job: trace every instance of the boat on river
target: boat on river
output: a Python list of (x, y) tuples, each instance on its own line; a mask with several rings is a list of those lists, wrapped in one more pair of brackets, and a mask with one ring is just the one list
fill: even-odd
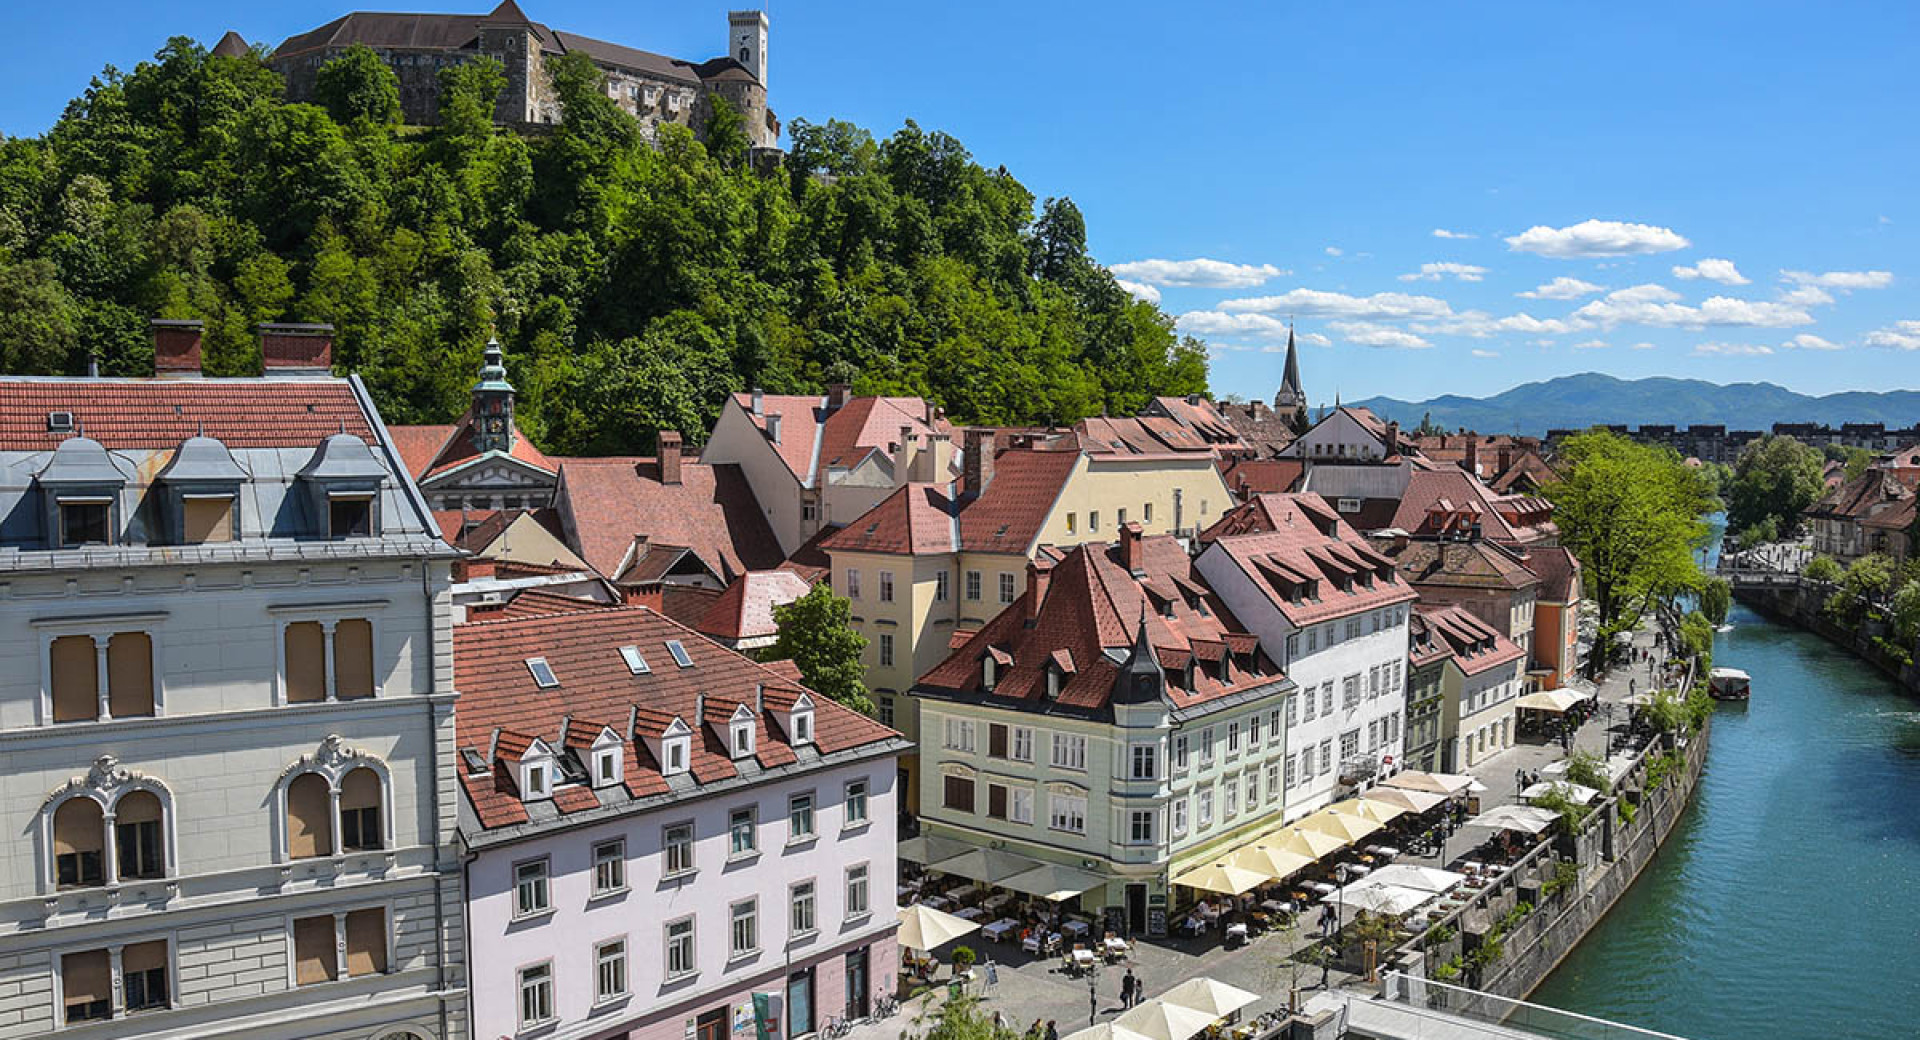
[(1710, 671), (1708, 692), (1713, 699), (1746, 702), (1750, 695), (1751, 676), (1743, 670), (1732, 668), (1715, 668)]

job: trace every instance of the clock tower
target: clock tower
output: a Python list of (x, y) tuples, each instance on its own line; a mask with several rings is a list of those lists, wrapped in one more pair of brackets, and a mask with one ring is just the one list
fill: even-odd
[(480, 452), (498, 451), (506, 454), (512, 450), (514, 389), (507, 381), (502, 349), (496, 338), (491, 338), (486, 346), (479, 381), (473, 386), (471, 411), (474, 446)]

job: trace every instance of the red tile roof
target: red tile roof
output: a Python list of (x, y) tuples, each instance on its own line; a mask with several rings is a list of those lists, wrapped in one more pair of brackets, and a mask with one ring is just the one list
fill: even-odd
[[(416, 479), (424, 480), (479, 458), (481, 454), (473, 440), (472, 418), (469, 414), (454, 425), (398, 426), (390, 429), (404, 461)], [(542, 453), (517, 427), (513, 428), (509, 455), (519, 461), (549, 473), (557, 472), (558, 462)]]
[(1559, 546), (1537, 546), (1526, 549), (1523, 558), (1524, 565), (1541, 580), (1539, 599), (1555, 603), (1572, 603), (1580, 597), (1580, 562), (1569, 549)]
[(1197, 433), (1203, 439), (1213, 445), (1232, 448), (1245, 448), (1239, 432), (1221, 412), (1212, 400), (1202, 397), (1159, 396), (1153, 399), (1151, 407), (1161, 412)]
[[(1163, 669), (1178, 670), (1194, 657), (1211, 665), (1194, 668), (1191, 688), (1169, 675), (1165, 693), (1176, 709), (1202, 703), (1230, 694), (1285, 680), (1259, 649), (1257, 638), (1246, 631), (1193, 570), (1190, 558), (1176, 538), (1163, 535), (1139, 539), (1140, 579), (1122, 565), (1120, 545), (1092, 544), (1073, 547), (1057, 564), (1037, 563), (1049, 576), (1036, 613), (1032, 586), (918, 682), (916, 692), (1040, 711), (1066, 710), (1104, 716), (1144, 618), (1147, 639)], [(992, 691), (983, 690), (981, 659), (988, 655), (1003, 664)], [(1057, 697), (1047, 698), (1048, 669), (1062, 672)], [(1233, 656), (1220, 665), (1229, 648)]]
[(1432, 471), (1413, 471), (1390, 525), (1417, 534), (1438, 534), (1467, 529), (1476, 520), (1484, 536), (1501, 541), (1523, 544), (1549, 540), (1558, 534), (1552, 519), (1552, 505), (1545, 500), (1529, 496), (1496, 494), (1477, 478), (1457, 468), (1441, 467)]
[[(703, 732), (695, 742), (691, 770), (702, 783), (742, 776), (711, 727), (698, 725), (697, 699), (704, 694), (710, 710), (753, 704), (759, 686), (790, 684), (790, 677), (753, 662), (644, 607), (571, 607), (551, 613), (477, 621), (456, 627), (454, 634), (455, 683), (462, 696), (456, 719), (456, 743), (486, 756), (497, 732), (519, 734), (560, 745), (563, 718), (602, 720), (622, 731), (637, 709), (652, 718), (677, 716)], [(815, 693), (815, 743), (822, 754), (848, 750), (897, 738), (893, 731)], [(461, 775), (462, 783), (482, 828), (491, 829), (527, 820), (504, 769), (495, 767), (493, 776)], [(635, 797), (666, 791), (666, 785), (644, 744), (622, 732), (630, 757), (625, 773), (627, 793)], [(756, 756), (763, 767), (796, 761), (780, 726), (764, 713), (756, 718)], [(544, 691), (535, 684), (524, 660), (544, 655), (561, 685)], [(652, 671), (633, 675), (618, 650), (623, 645), (639, 646)], [(555, 804), (563, 815), (599, 805), (599, 798), (561, 797), (557, 788)], [(664, 643), (680, 641), (694, 666), (678, 668)]]
[(388, 427), (396, 448), (409, 474), (418, 479), (430, 470), (456, 426), (448, 425), (397, 425)]
[(1295, 458), (1223, 461), (1223, 478), (1233, 493), (1242, 495), (1287, 493), (1296, 490), (1303, 475), (1306, 460)]
[(825, 397), (762, 394), (760, 415), (754, 415), (752, 393), (736, 393), (730, 399), (758, 429), (766, 430), (766, 415), (780, 416), (780, 442), (772, 447), (802, 486), (815, 486), (828, 468), (853, 468), (873, 449), (885, 450), (897, 444), (901, 426), (912, 426), (915, 436), (949, 436), (952, 431), (944, 419), (938, 419), (923, 398), (914, 397), (853, 397), (835, 411), (827, 412)]
[(1399, 577), (1391, 561), (1377, 552), (1318, 494), (1305, 493), (1288, 495), (1262, 495), (1233, 509), (1199, 538), (1229, 556), (1292, 624), (1299, 627), (1416, 599), (1413, 589)]
[(1375, 545), (1378, 551), (1393, 560), (1401, 577), (1416, 586), (1428, 585), (1493, 589), (1510, 591), (1535, 587), (1540, 581), (1527, 566), (1517, 551), (1496, 543), (1483, 540), (1439, 540), (1415, 539), (1398, 548), (1389, 544)]
[(72, 434), (48, 430), (51, 412), (72, 412), (76, 428), (108, 449), (170, 449), (200, 433), (217, 439), (231, 449), (318, 445), (328, 436), (345, 432), (372, 443), (374, 438), (370, 422), (348, 381), (339, 379), (45, 379), (0, 376), (0, 443), (21, 450), (50, 449)]
[(1415, 606), (1415, 615), (1423, 619), (1430, 632), (1447, 643), (1453, 663), (1466, 675), (1478, 675), (1494, 667), (1524, 659), (1526, 652), (1492, 627), (1463, 608), (1456, 606)]
[(1184, 425), (1177, 419), (1150, 415), (1136, 418), (1086, 418), (1075, 424), (1071, 437), (1081, 450), (1102, 454), (1160, 456), (1212, 451), (1212, 444), (1199, 432)]
[(775, 636), (778, 630), (772, 609), (805, 596), (812, 586), (808, 580), (791, 571), (777, 570), (748, 572), (735, 579), (692, 627), (716, 639), (739, 640)]
[(571, 546), (600, 573), (617, 581), (640, 555), (634, 551), (637, 540), (686, 548), (723, 581), (749, 570), (773, 569), (783, 558), (768, 522), (737, 464), (710, 465), (689, 461), (681, 465), (681, 484), (662, 484), (655, 459), (626, 457), (603, 459), (569, 459), (563, 464), (555, 501)]
[(1860, 520), (1914, 495), (1914, 491), (1901, 481), (1892, 470), (1870, 469), (1861, 475), (1830, 490), (1805, 512), (1812, 517)]
[(1079, 451), (1016, 449), (998, 453), (992, 479), (978, 498), (955, 500), (956, 485), (907, 484), (857, 519), (820, 541), (826, 551), (891, 553), (900, 555), (945, 553), (960, 550), (1027, 556), (1067, 481), (1082, 457)]
[(866, 552), (908, 555), (941, 554), (956, 552), (960, 547), (960, 508), (954, 497), (954, 484), (910, 483), (900, 487), (858, 518), (821, 541), (819, 547), (827, 552)]

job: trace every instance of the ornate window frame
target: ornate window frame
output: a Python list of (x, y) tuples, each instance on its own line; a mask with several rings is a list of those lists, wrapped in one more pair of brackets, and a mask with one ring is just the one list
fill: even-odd
[[(179, 874), (176, 803), (171, 789), (160, 779), (124, 766), (109, 753), (96, 759), (85, 775), (74, 777), (47, 794), (39, 810), (40, 853), (35, 859), (41, 893), (51, 897), (60, 892), (54, 860), (54, 816), (60, 807), (74, 798), (88, 798), (101, 807), (103, 832), (103, 875), (107, 880), (100, 888), (113, 893), (128, 885), (164, 883), (170, 887), (177, 886)], [(116, 807), (123, 797), (138, 790), (152, 793), (161, 804), (165, 872), (162, 879), (135, 879), (123, 882), (118, 876), (117, 836), (115, 832)]]
[(377, 700), (385, 696), (388, 676), (381, 667), (385, 647), (381, 614), (389, 604), (383, 599), (336, 603), (277, 605), (265, 608), (274, 618), (274, 662), (272, 698), (276, 707), (289, 706), (286, 645), (287, 629), (293, 624), (309, 622), (319, 623), (323, 629), (327, 692), (324, 704), (340, 703), (335, 693), (337, 684), (334, 638), (336, 627), (341, 621), (354, 620), (364, 621), (369, 625), (373, 679), (372, 699)]
[[(381, 855), (390, 859), (396, 851), (394, 795), (391, 769), (384, 759), (346, 744), (345, 739), (337, 734), (328, 734), (314, 753), (303, 755), (283, 771), (275, 783), (273, 800), (274, 862), (283, 868), (283, 875), (292, 865), (304, 862), (330, 861), (339, 864), (351, 856)], [(328, 785), (331, 817), (332, 851), (328, 856), (294, 857), (289, 852), (290, 828), (289, 788), (295, 779), (309, 773), (321, 776)], [(358, 768), (369, 768), (380, 782), (383, 849), (376, 852), (345, 852), (341, 846), (342, 826), (340, 811), (341, 785), (347, 775)]]
[[(160, 628), (169, 615), (165, 610), (119, 614), (40, 618), (29, 622), (36, 631), (39, 673), (36, 725), (54, 726), (52, 659), (52, 647), (55, 640), (67, 636), (92, 636), (98, 656), (96, 676), (98, 703), (93, 723), (105, 723), (148, 718), (144, 715), (115, 720), (108, 706), (109, 672), (107, 660), (108, 645), (114, 634), (137, 633), (147, 636), (151, 647), (151, 671), (153, 690), (153, 718), (166, 717), (165, 694), (164, 644)], [(83, 720), (59, 725), (83, 724)]]

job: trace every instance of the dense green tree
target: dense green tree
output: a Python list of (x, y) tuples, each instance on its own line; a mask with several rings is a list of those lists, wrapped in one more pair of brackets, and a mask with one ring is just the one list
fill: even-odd
[(1830, 595), (1824, 608), (1827, 614), (1846, 623), (1858, 622), (1870, 605), (1881, 601), (1893, 587), (1895, 572), (1893, 560), (1884, 554), (1874, 553), (1855, 560), (1839, 579), (1838, 588)]
[(1822, 582), (1836, 582), (1843, 576), (1843, 570), (1837, 562), (1831, 558), (1823, 555), (1815, 557), (1806, 564), (1801, 573), (1810, 580)]
[(1844, 464), (1845, 479), (1850, 481), (1863, 475), (1872, 462), (1874, 457), (1870, 451), (1856, 446), (1836, 444), (1826, 444), (1821, 450), (1823, 458), (1830, 461), (1838, 461)]
[(829, 586), (821, 583), (797, 600), (773, 608), (778, 631), (775, 643), (761, 652), (761, 660), (792, 660), (799, 669), (804, 682), (811, 689), (870, 717), (878, 714), (864, 683), (865, 671), (860, 659), (868, 641), (851, 627), (850, 600), (835, 595)]
[(398, 78), (391, 68), (370, 48), (362, 44), (354, 44), (319, 68), (314, 85), (314, 98), (339, 124), (351, 126), (362, 122), (376, 126), (389, 126), (400, 123), (402, 116)]
[(1786, 535), (1799, 527), (1801, 515), (1822, 491), (1822, 455), (1818, 450), (1787, 436), (1769, 436), (1747, 444), (1736, 461), (1732, 480), (1725, 493), (1729, 528), (1739, 533), (1771, 520), (1778, 535)]
[[(1711, 505), (1711, 491), (1698, 471), (1686, 466), (1673, 451), (1638, 444), (1605, 430), (1593, 430), (1570, 437), (1560, 448), (1566, 476), (1542, 489), (1554, 505), (1563, 541), (1582, 562), (1585, 579), (1599, 609), (1597, 647), (1610, 647), (1617, 634), (1635, 629), (1647, 612), (1699, 587), (1701, 577), (1692, 552), (1707, 530), (1700, 518)], [(1607, 654), (1599, 651), (1591, 656), (1593, 671), (1603, 668)]]
[(1705, 581), (1700, 589), (1699, 606), (1701, 613), (1717, 626), (1725, 623), (1730, 611), (1732, 586), (1726, 579), (1713, 578)]
[(1891, 619), (1897, 640), (1903, 647), (1911, 649), (1920, 637), (1920, 580), (1908, 580), (1897, 589), (1891, 599)]

